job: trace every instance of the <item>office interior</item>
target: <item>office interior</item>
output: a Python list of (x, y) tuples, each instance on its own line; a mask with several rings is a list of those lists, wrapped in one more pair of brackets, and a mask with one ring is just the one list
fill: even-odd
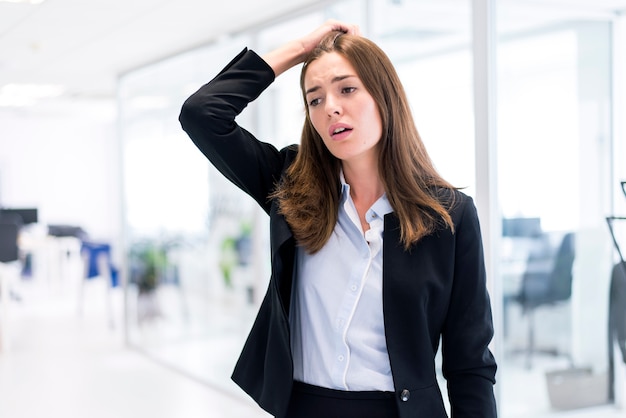
[[(228, 183), (201, 155), (181, 129), (177, 118), (183, 101), (245, 47), (264, 52), (332, 18), (353, 21), (388, 53), (406, 87), (418, 129), (441, 175), (475, 199), (481, 222), (496, 334), (492, 344), (499, 366), (496, 389), (500, 417), (617, 417), (626, 414), (626, 219), (626, 0), (348, 0), (295, 2), (293, 7), (268, 5), (263, 12), (209, 39), (200, 37), (175, 50), (115, 74), (114, 95), (62, 96), (13, 104), (0, 77), (0, 201), (2, 240), (0, 247), (0, 375), (19, 346), (11, 345), (17, 330), (14, 313), (42, 299), (27, 297), (33, 292), (75, 303), (77, 322), (98, 305), (102, 321), (89, 323), (121, 338), (126, 349), (218, 394), (224, 402), (247, 405), (247, 396), (230, 381), (230, 374), (265, 291), (270, 270), (267, 216), (246, 196)], [(303, 116), (297, 68), (284, 74), (240, 116), (239, 123), (279, 148), (298, 141)], [(47, 2), (10, 7), (46, 7)], [(201, 27), (190, 24), (189, 31), (201, 31)], [(236, 1), (239, 11), (249, 3)], [(192, 11), (194, 2), (182, 2)]]

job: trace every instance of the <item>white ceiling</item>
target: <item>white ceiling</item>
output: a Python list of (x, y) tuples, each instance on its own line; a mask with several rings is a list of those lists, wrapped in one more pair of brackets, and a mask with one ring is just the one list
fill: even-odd
[(287, 1), (263, 0), (46, 0), (39, 4), (0, 2), (0, 87), (13, 83), (59, 84), (66, 87), (69, 96), (113, 97), (116, 79), (118, 74), (212, 40), (225, 33), (234, 32), (317, 2), (310, 0), (291, 0)]
[[(65, 97), (112, 98), (115, 93), (115, 84), (118, 74), (216, 39), (226, 33), (236, 32), (290, 12), (330, 1), (300, 0), (101, 0), (46, 0), (39, 4), (17, 3), (0, 0), (0, 90), (7, 84), (57, 84), (65, 87)], [(521, 24), (527, 20), (548, 19), (551, 13), (563, 14), (563, 10), (587, 16), (602, 16), (617, 10), (626, 10), (626, 0), (497, 0), (503, 12), (502, 21)], [(416, 0), (387, 0), (392, 4)], [(441, 23), (450, 26), (451, 20), (442, 19)]]

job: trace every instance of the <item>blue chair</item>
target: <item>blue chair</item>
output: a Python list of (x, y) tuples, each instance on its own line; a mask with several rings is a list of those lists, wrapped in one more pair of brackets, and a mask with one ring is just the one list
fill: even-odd
[(115, 324), (112, 307), (111, 292), (113, 288), (119, 286), (119, 278), (118, 269), (113, 265), (111, 254), (111, 245), (107, 243), (94, 241), (83, 239), (81, 242), (81, 253), (84, 265), (84, 274), (80, 289), (79, 314), (83, 314), (83, 294), (85, 281), (102, 278), (106, 281), (107, 289), (107, 299), (106, 303), (109, 322), (109, 327), (114, 328)]

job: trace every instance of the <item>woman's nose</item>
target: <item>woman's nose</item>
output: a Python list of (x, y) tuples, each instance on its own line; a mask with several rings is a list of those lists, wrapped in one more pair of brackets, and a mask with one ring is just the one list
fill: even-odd
[(326, 99), (326, 111), (329, 117), (341, 114), (341, 107), (339, 101), (335, 98), (329, 95)]

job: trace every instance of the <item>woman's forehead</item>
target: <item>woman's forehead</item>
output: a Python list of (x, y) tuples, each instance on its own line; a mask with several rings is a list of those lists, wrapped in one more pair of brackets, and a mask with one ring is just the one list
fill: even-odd
[(355, 70), (351, 63), (344, 57), (340, 54), (336, 52), (329, 52), (323, 54), (318, 58), (308, 64), (306, 70), (304, 80), (304, 85), (305, 91), (313, 87), (314, 84), (324, 83), (324, 84), (333, 82), (338, 77), (353, 76), (357, 75)]

